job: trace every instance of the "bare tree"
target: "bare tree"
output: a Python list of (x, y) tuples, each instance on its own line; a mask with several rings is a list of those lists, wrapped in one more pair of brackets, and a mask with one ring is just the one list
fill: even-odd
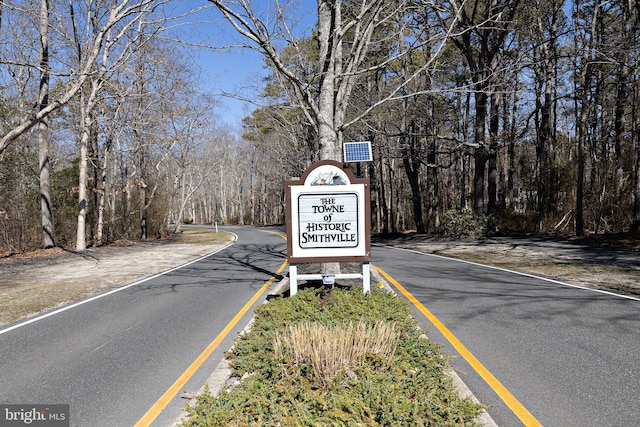
[[(109, 2), (95, 2), (92, 8), (84, 10), (84, 17), (75, 11), (74, 4), (70, 4), (70, 15), (72, 30), (69, 39), (74, 41), (78, 66), (85, 65), (87, 73), (83, 84), (78, 90), (80, 97), (80, 142), (78, 223), (76, 238), (76, 250), (80, 251), (86, 249), (86, 223), (88, 210), (87, 187), (88, 174), (89, 146), (92, 135), (91, 131), (95, 120), (95, 108), (99, 100), (99, 94), (107, 78), (126, 63), (132, 52), (144, 45), (148, 40), (148, 34), (154, 32), (161, 23), (147, 21), (153, 18), (153, 9), (157, 6), (156, 2), (147, 1), (130, 5), (125, 1), (114, 10)], [(98, 23), (105, 19), (113, 24), (102, 27)], [(97, 43), (100, 38), (104, 38), (104, 43)], [(95, 56), (94, 61), (88, 60)], [(113, 16), (119, 16), (118, 20)]]
[[(458, 34), (451, 39), (467, 61), (473, 83), (473, 92), (475, 100), (475, 123), (474, 142), (476, 146), (474, 153), (474, 183), (473, 198), (475, 211), (482, 213), (484, 206), (486, 163), (496, 158), (496, 143), (495, 126), (498, 117), (492, 117), (493, 123), (488, 136), (487, 125), (490, 102), (495, 110), (498, 100), (496, 77), (500, 63), (499, 56), (511, 28), (520, 0), (475, 0), (460, 3), (456, 1), (449, 2), (445, 13), (441, 13), (442, 21), (448, 25), (448, 21), (455, 18)], [(489, 191), (489, 207), (495, 207), (495, 191)], [(493, 162), (489, 176), (494, 178), (495, 166)], [(495, 188), (495, 181), (488, 184)]]
[(224, 151), (225, 147), (218, 147), (215, 124), (212, 119), (212, 104), (210, 99), (200, 98), (202, 102), (198, 103), (187, 98), (195, 98), (190, 90), (183, 104), (178, 106), (176, 111), (180, 112), (179, 116), (168, 119), (169, 132), (175, 140), (171, 157), (173, 163), (175, 167), (174, 178), (175, 182), (178, 211), (173, 231), (179, 232), (187, 204), (207, 180), (211, 173), (220, 166), (221, 157), (220, 150)]
[[(42, 233), (42, 248), (50, 248), (54, 246), (54, 235), (50, 175), (49, 134), (47, 117), (40, 121), (38, 128), (39, 152), (40, 195)], [(40, 18), (39, 22), (40, 40), (40, 79), (37, 111), (41, 111), (47, 108), (49, 97), (49, 83), (50, 79), (49, 62), (49, 40), (48, 36), (49, 28), (49, 0), (40, 0)]]
[[(286, 17), (294, 16), (289, 10), (295, 2), (275, 2), (273, 16), (266, 18), (260, 16), (251, 0), (226, 1), (222, 0), (208, 0), (218, 8), (228, 22), (243, 36), (251, 42), (251, 48), (261, 52), (267, 60), (290, 85), (293, 94), (302, 108), (307, 119), (315, 128), (319, 142), (318, 158), (340, 160), (344, 131), (378, 106), (389, 100), (401, 98), (403, 88), (425, 69), (431, 67), (439, 49), (434, 50), (434, 55), (385, 98), (359, 111), (352, 111), (348, 118), (351, 96), (358, 80), (368, 73), (381, 69), (399, 57), (393, 57), (373, 67), (366, 64), (368, 54), (376, 43), (388, 43), (382, 37), (374, 38), (375, 34), (385, 34), (380, 29), (391, 26), (399, 20), (406, 7), (405, 1), (394, 2), (385, 0), (366, 0), (361, 2), (334, 0), (318, 0), (317, 42), (318, 46), (317, 69), (310, 70), (303, 61), (295, 66), (282, 60), (279, 47), (284, 47), (300, 53), (299, 58), (305, 58), (304, 49)], [(403, 51), (402, 55), (409, 54), (421, 46), (414, 46), (413, 50)]]
[[(92, 10), (86, 11), (88, 15), (85, 22), (90, 30), (85, 39), (71, 38), (83, 54), (75, 69), (69, 69), (59, 70), (54, 73), (59, 81), (66, 79), (63, 89), (55, 99), (49, 99), (47, 105), (15, 126), (0, 137), (0, 153), (19, 137), (57, 110), (64, 106), (77, 95), (89, 78), (97, 75), (103, 75), (109, 70), (103, 69), (96, 69), (96, 63), (100, 63), (99, 57), (116, 45), (128, 30), (141, 23), (141, 19), (165, 1), (151, 0), (143, 0), (137, 1), (122, 0), (114, 2), (101, 2), (91, 3)], [(69, 22), (65, 19), (58, 28), (62, 32), (67, 28)], [(69, 8), (72, 15), (75, 13), (74, 2), (69, 2)], [(70, 16), (71, 25), (77, 25), (76, 17)], [(60, 62), (67, 65), (67, 60)]]
[(581, 34), (577, 29), (575, 33), (576, 41), (576, 46), (582, 49), (582, 57), (576, 57), (576, 92), (579, 95), (575, 98), (578, 129), (576, 201), (576, 216), (575, 231), (576, 235), (581, 236), (585, 233), (584, 215), (585, 153), (588, 137), (591, 84), (594, 71), (594, 64), (596, 60), (597, 23), (599, 16), (601, 4), (600, 0), (594, 0), (593, 13), (581, 15), (579, 7), (583, 6), (578, 2), (574, 5), (575, 11), (574, 19), (578, 17), (582, 18), (583, 28)]

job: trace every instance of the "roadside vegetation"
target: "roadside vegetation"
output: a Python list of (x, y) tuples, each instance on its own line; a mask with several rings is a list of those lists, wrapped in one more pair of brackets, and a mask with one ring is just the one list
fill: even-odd
[[(348, 165), (355, 174), (370, 179), (371, 233), (392, 236), (411, 230), (427, 235), (441, 233), (449, 237), (501, 234), (582, 236), (622, 234), (638, 241), (640, 233), (640, 13), (637, 1), (502, 1), (428, 2), (373, 0), (315, 1), (280, 0), (273, 9), (260, 0), (187, 2), (151, 0), (70, 1), (66, 8), (50, 1), (30, 2), (6, 0), (0, 7), (0, 254), (20, 254), (42, 248), (71, 248), (78, 252), (105, 244), (167, 236), (183, 223), (271, 225), (283, 222), (283, 178), (301, 175), (312, 162), (322, 159), (342, 160), (341, 141), (372, 141), (372, 162)], [(259, 51), (266, 65), (259, 76), (241, 77), (254, 66), (238, 69), (236, 91), (217, 80), (221, 61), (202, 61), (206, 55)], [(247, 102), (246, 116), (239, 121), (223, 102), (222, 94)]]
[(235, 345), (227, 354), (238, 381), (216, 397), (207, 389), (187, 411), (190, 416), (181, 423), (185, 427), (222, 425), (229, 426), (307, 426), (311, 425), (412, 426), (442, 425), (453, 426), (477, 426), (476, 418), (483, 407), (468, 398), (461, 398), (447, 372), (451, 369), (448, 358), (441, 353), (441, 348), (426, 336), (410, 313), (406, 301), (390, 293), (372, 292), (364, 295), (358, 287), (350, 289), (303, 289), (294, 298), (277, 298), (257, 308), (251, 330), (236, 339)]

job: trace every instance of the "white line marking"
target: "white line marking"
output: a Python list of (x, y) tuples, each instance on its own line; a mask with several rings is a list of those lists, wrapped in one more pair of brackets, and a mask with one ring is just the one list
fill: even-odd
[(82, 305), (99, 299), (121, 291), (138, 285), (145, 282), (180, 269), (216, 254), (234, 244), (238, 239), (237, 234), (231, 233), (234, 237), (233, 241), (215, 251), (181, 265), (162, 272), (143, 279), (113, 290), (95, 296), (45, 314), (36, 317), (17, 324), (2, 330), (0, 330), (0, 335), (30, 324), (44, 319)]
[(591, 288), (579, 285), (576, 285), (548, 278), (537, 276), (533, 274), (516, 271), (494, 266), (483, 264), (451, 257), (424, 252), (413, 249), (410, 249), (379, 244), (375, 244), (372, 246), (378, 246), (390, 249), (395, 249), (424, 255), (473, 265), (510, 273), (522, 276), (536, 279), (568, 287), (585, 290), (631, 300), (640, 301), (640, 297), (635, 297), (604, 290)]

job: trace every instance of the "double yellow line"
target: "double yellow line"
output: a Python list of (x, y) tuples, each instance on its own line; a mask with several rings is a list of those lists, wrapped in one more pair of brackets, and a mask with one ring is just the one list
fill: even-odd
[(378, 267), (373, 267), (387, 280), (392, 284), (430, 321), (451, 344), (455, 349), (471, 366), (497, 394), (520, 420), (528, 427), (537, 427), (542, 425), (509, 391), (457, 338), (446, 326), (419, 301), (400, 284), (387, 273)]
[[(457, 338), (449, 329), (418, 300), (390, 275), (375, 265), (376, 270), (400, 292), (435, 326), (457, 351), (497, 394), (520, 420), (528, 427), (537, 427), (542, 425), (509, 391)], [(149, 426), (184, 387), (187, 382), (201, 366), (253, 305), (287, 266), (287, 259), (271, 277), (254, 295), (217, 336), (155, 403), (135, 425), (135, 427)], [(278, 235), (286, 240), (286, 236), (281, 233), (266, 231)]]
[(155, 403), (134, 426), (137, 427), (149, 426), (184, 387), (187, 382), (202, 365), (252, 306), (269, 287), (285, 268), (287, 264), (287, 260), (285, 260), (271, 277), (254, 295), (215, 338), (180, 376)]

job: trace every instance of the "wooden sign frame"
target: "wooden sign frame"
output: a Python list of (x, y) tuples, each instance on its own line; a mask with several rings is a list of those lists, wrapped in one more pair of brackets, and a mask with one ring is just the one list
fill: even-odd
[[(371, 256), (370, 182), (368, 178), (356, 178), (353, 173), (340, 162), (332, 160), (322, 160), (314, 163), (307, 168), (300, 179), (285, 180), (287, 244), (287, 254), (290, 263), (361, 262), (370, 262)], [(301, 222), (304, 214), (300, 212), (300, 196), (305, 196), (305, 200), (314, 200), (314, 195), (321, 199), (343, 200), (349, 204), (348, 209), (357, 199), (357, 212), (344, 212), (344, 205), (327, 207), (326, 213), (321, 206), (314, 206), (311, 214), (322, 215), (327, 214), (321, 218), (326, 219), (335, 212), (347, 221), (339, 224), (334, 224), (332, 229), (341, 232), (346, 230), (353, 231), (353, 219), (355, 214), (357, 229), (357, 236), (353, 237), (353, 233), (317, 238), (326, 239), (328, 247), (301, 247)], [(322, 170), (335, 172), (328, 183), (325, 176), (320, 177)], [(325, 229), (333, 224), (328, 219)], [(292, 194), (298, 198), (292, 200)]]

